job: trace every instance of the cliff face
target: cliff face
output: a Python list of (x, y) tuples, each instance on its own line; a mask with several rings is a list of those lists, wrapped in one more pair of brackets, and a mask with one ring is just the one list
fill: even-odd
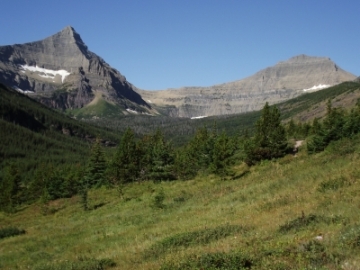
[(134, 91), (134, 87), (127, 81), (125, 77), (116, 70), (111, 67), (101, 58), (90, 51), (82, 40), (80, 36), (72, 27), (68, 26), (58, 33), (42, 40), (35, 42), (0, 47), (0, 82), (15, 88), (28, 93), (49, 106), (62, 109), (73, 108), (80, 108), (91, 102), (94, 97), (94, 93), (98, 91), (102, 92), (102, 97), (109, 102), (119, 104), (124, 110), (129, 109), (145, 112), (152, 108), (143, 100), (139, 94)]
[(158, 91), (150, 91), (138, 90), (144, 99), (158, 106), (167, 108), (167, 113), (173, 116), (188, 117), (218, 115), (240, 113), (261, 109), (266, 102), (273, 104), (290, 99), (309, 91), (314, 91), (338, 84), (344, 81), (354, 80), (355, 76), (341, 69), (332, 61), (328, 58), (322, 57), (312, 57), (304, 55), (300, 55), (262, 70), (251, 76), (241, 80), (209, 87), (189, 87), (177, 89)]

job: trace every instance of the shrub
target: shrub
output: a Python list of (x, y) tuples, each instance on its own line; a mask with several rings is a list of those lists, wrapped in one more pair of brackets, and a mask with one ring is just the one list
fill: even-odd
[(360, 248), (360, 226), (358, 225), (353, 225), (345, 228), (340, 234), (340, 241), (344, 246), (354, 248)]
[(305, 227), (312, 226), (320, 223), (331, 224), (336, 223), (342, 220), (342, 218), (338, 216), (332, 217), (326, 217), (319, 215), (311, 214), (307, 216), (303, 215), (300, 217), (295, 218), (294, 220), (290, 221), (285, 224), (280, 226), (278, 231), (284, 233), (282, 232), (296, 231), (300, 230)]
[(326, 180), (321, 182), (318, 188), (318, 191), (323, 192), (330, 190), (335, 191), (344, 186), (348, 183), (347, 179), (345, 177), (341, 177), (339, 178), (332, 179)]
[(163, 203), (165, 199), (165, 194), (162, 188), (154, 197), (152, 203), (152, 207), (154, 208), (158, 208), (163, 209), (165, 206), (165, 204)]
[(0, 239), (2, 239), (8, 237), (24, 234), (25, 234), (25, 230), (16, 228), (17, 227), (6, 227), (8, 228), (4, 228), (0, 229)]
[(112, 267), (116, 266), (116, 263), (110, 259), (101, 259), (99, 260), (91, 258), (86, 258), (81, 257), (76, 261), (68, 261), (55, 264), (43, 264), (39, 265), (34, 269), (39, 270), (71, 270), (75, 269), (80, 270), (104, 270), (110, 267)]
[(182, 262), (178, 263), (179, 264), (173, 263), (166, 264), (161, 267), (162, 270), (175, 270), (180, 269), (178, 270), (197, 269), (205, 269), (209, 270), (216, 269), (231, 270), (250, 269), (253, 265), (253, 260), (242, 255), (238, 253), (234, 253), (230, 254), (218, 252), (219, 253), (210, 253), (204, 254), (200, 256), (194, 255), (189, 257)]
[(211, 242), (216, 241), (237, 233), (243, 232), (246, 230), (243, 226), (235, 225), (225, 225), (210, 229), (197, 230), (199, 231), (182, 233), (167, 237), (160, 241), (156, 243), (146, 252), (146, 256), (157, 256), (164, 253), (169, 250), (176, 248), (182, 247), (186, 247), (196, 245), (202, 245), (207, 244)]

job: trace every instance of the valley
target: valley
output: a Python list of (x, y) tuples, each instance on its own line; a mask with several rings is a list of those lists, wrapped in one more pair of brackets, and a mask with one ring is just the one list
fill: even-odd
[(153, 91), (139, 89), (97, 55), (89, 50), (76, 31), (70, 25), (58, 33), (39, 41), (0, 47), (0, 269), (7, 269), (251, 269), (358, 269), (360, 244), (359, 209), (360, 170), (357, 165), (360, 160), (360, 83), (358, 78), (342, 69), (329, 58), (299, 55), (264, 69), (247, 78), (209, 87), (190, 87)]

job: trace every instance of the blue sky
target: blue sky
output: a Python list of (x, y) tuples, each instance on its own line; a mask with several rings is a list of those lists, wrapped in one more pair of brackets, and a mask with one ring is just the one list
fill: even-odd
[(135, 86), (148, 90), (157, 90), (187, 86), (207, 86), (242, 79), (260, 70), (299, 54), (329, 57), (342, 68), (360, 77), (360, 15), (360, 1), (356, 0), (251, 0), (106, 0), (100, 1), (86, 0), (69, 1), (13, 0), (3, 2), (0, 22), (1, 32), (0, 45), (8, 45), (39, 40), (54, 34), (69, 25), (73, 26), (90, 50), (102, 57), (105, 61), (118, 70)]

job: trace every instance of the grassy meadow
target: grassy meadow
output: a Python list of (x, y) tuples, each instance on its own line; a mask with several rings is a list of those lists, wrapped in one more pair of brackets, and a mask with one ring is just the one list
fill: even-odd
[(199, 176), (195, 179), (186, 181), (152, 182), (132, 183), (121, 189), (94, 189), (89, 194), (90, 211), (83, 211), (78, 196), (52, 201), (45, 205), (40, 202), (25, 206), (13, 215), (0, 212), (0, 232), (10, 227), (23, 229), (26, 233), (0, 239), (0, 269), (7, 269), (349, 269), (360, 269), (360, 137), (352, 140), (346, 139), (331, 144), (326, 151), (315, 155), (308, 155), (304, 146), (296, 156), (290, 155), (275, 161), (267, 161), (250, 168), (243, 164), (238, 164), (233, 168), (236, 173), (233, 179), (223, 180), (215, 176)]

